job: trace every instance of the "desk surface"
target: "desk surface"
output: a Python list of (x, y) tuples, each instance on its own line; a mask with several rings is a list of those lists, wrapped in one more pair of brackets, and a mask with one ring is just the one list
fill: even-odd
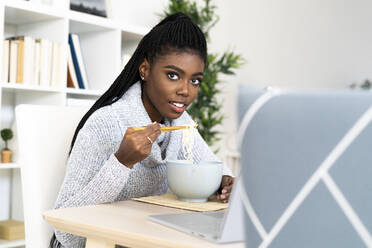
[(69, 208), (48, 211), (44, 213), (44, 218), (55, 228), (65, 232), (88, 238), (86, 247), (99, 247), (112, 248), (116, 244), (132, 247), (168, 247), (172, 248), (177, 247), (206, 247), (240, 248), (244, 247), (244, 243), (237, 243), (221, 245), (210, 242), (204, 240), (149, 221), (147, 216), (155, 214), (178, 213), (189, 212), (189, 211), (133, 201), (129, 200), (107, 204)]

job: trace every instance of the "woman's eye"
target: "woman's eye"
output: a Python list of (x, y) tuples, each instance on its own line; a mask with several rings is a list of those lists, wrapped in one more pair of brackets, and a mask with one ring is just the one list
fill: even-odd
[(202, 80), (200, 79), (192, 79), (191, 82), (193, 85), (199, 85), (200, 84)]
[(178, 75), (172, 72), (168, 72), (170, 73), (167, 73), (168, 78), (172, 80), (178, 80), (179, 79)]

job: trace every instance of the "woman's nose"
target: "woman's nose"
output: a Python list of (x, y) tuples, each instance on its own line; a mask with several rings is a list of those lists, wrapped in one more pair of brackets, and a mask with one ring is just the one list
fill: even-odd
[(182, 80), (179, 85), (179, 87), (177, 93), (177, 94), (187, 97), (189, 94), (189, 85), (188, 81), (184, 80)]

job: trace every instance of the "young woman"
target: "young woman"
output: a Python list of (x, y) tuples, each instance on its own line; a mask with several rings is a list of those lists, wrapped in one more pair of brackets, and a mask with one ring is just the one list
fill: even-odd
[[(191, 123), (191, 119), (185, 110), (196, 98), (202, 78), (207, 56), (207, 47), (205, 38), (201, 30), (184, 14), (178, 13), (166, 18), (157, 25), (142, 39), (132, 57), (121, 73), (111, 86), (97, 101), (81, 120), (76, 130), (72, 141), (66, 174), (57, 199), (56, 208), (72, 207), (125, 200), (136, 197), (165, 194), (168, 188), (166, 177), (165, 161), (169, 159), (185, 159), (182, 150), (182, 132), (178, 131), (165, 133), (160, 132), (161, 125), (170, 126), (186, 125)], [(85, 247), (85, 239), (56, 230), (51, 243), (51, 247)], [(201, 160), (218, 160), (198, 133), (194, 139), (193, 158), (196, 163)], [(217, 198), (224, 202), (228, 201), (234, 180), (228, 168), (224, 166), (222, 183)], [(147, 126), (146, 130), (134, 132), (132, 127)]]

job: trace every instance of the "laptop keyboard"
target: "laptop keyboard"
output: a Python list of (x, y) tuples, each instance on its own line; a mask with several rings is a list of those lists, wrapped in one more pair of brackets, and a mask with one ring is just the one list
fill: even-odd
[(214, 211), (212, 212), (204, 212), (201, 214), (208, 216), (218, 219), (221, 219), (221, 222), (224, 216), (225, 212), (226, 211)]
[(201, 212), (193, 213), (173, 214), (158, 216), (156, 216), (157, 219), (161, 219), (163, 224), (167, 223), (174, 228), (179, 229), (183, 231), (190, 232), (198, 236), (204, 237), (207, 236), (217, 238), (220, 232), (220, 227), (222, 223), (225, 211), (218, 211), (214, 212)]

